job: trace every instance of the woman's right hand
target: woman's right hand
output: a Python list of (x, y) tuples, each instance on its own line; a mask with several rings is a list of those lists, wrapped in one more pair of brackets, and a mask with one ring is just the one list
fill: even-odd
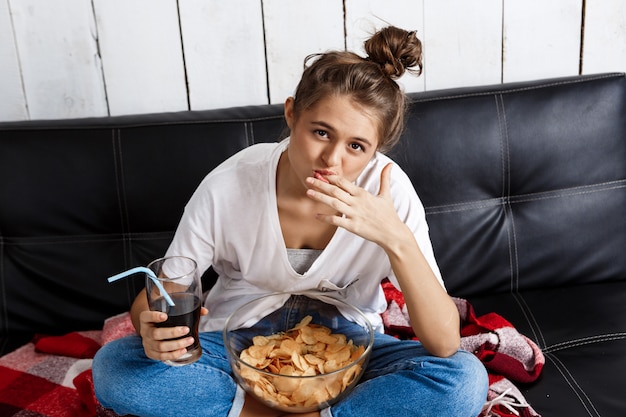
[(192, 336), (182, 337), (190, 333), (190, 329), (186, 326), (166, 327), (156, 327), (157, 324), (167, 321), (167, 314), (162, 312), (145, 310), (139, 314), (139, 331), (146, 356), (152, 359), (161, 361), (177, 359), (187, 352), (186, 348), (195, 342)]
[[(147, 300), (146, 290), (142, 289), (136, 297), (130, 309), (131, 319), (134, 327), (141, 337), (145, 353), (148, 358), (161, 361), (176, 359), (186, 353), (186, 348), (194, 342), (192, 337), (183, 337), (191, 332), (187, 326), (169, 327), (156, 327), (157, 324), (167, 320), (167, 316), (164, 312), (150, 311)], [(202, 306), (201, 311), (201, 316), (208, 315), (208, 309)]]

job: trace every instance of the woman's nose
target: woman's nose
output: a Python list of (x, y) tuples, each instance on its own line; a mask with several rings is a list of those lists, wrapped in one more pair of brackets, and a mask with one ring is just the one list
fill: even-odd
[(322, 158), (327, 167), (331, 167), (338, 166), (341, 160), (341, 151), (340, 147), (335, 144), (328, 144), (323, 153)]

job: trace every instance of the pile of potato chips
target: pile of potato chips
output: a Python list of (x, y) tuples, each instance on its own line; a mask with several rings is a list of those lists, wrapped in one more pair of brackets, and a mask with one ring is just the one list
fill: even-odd
[[(257, 336), (253, 338), (253, 345), (241, 352), (240, 359), (255, 368), (269, 372), (277, 376), (269, 376), (246, 367), (241, 367), (241, 376), (248, 384), (256, 396), (271, 404), (287, 408), (309, 408), (333, 399), (342, 392), (360, 375), (361, 364), (357, 364), (335, 374), (327, 375), (343, 368), (360, 358), (365, 350), (365, 346), (356, 346), (342, 334), (333, 334), (329, 328), (311, 323), (312, 317), (307, 315), (299, 324), (289, 331), (268, 336)], [(285, 376), (302, 376), (306, 377), (319, 376), (318, 378), (286, 378)]]

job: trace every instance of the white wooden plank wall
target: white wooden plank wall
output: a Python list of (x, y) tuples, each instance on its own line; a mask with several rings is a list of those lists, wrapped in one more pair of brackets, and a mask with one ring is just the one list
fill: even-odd
[(425, 58), (426, 62), (425, 81), (427, 90), (455, 87), (500, 83), (502, 70), (501, 58), (502, 44), (502, 0), (481, 0), (477, 1), (457, 0), (426, 0), (424, 10), (425, 18)]
[(190, 109), (201, 109), (259, 104), (267, 104), (267, 84), (263, 27), (263, 15), (260, 1), (238, 0), (184, 0), (179, 5), (186, 65), (189, 88)]
[[(64, 7), (59, 8), (57, 2), (52, 2), (37, 0), (8, 0), (15, 43), (15, 53), (18, 58), (23, 84), (24, 105), (31, 119), (79, 117), (86, 115), (102, 116), (107, 114), (105, 94), (95, 33), (93, 13), (90, 3), (80, 0), (63, 0)], [(0, 74), (0, 78), (4, 78), (4, 62)]]
[(342, 0), (319, 0), (313, 1), (295, 0), (263, 0), (263, 6), (265, 21), (265, 29), (269, 86), (269, 98), (271, 103), (282, 103), (288, 96), (292, 95), (298, 82), (303, 69), (304, 58), (311, 54), (323, 52), (330, 49), (345, 49)]
[(117, 115), (133, 113), (139, 109), (143, 112), (173, 111), (187, 109), (187, 91), (180, 30), (176, 0), (94, 0), (99, 42), (109, 105), (110, 115)]
[(1, 94), (0, 103), (0, 120), (20, 120), (27, 119), (28, 117), (20, 71), (14, 34), (12, 28), (11, 16), (9, 12), (8, 0), (0, 0), (0, 90)]
[(582, 0), (534, 0), (516, 1), (505, 1), (503, 17), (503, 52), (502, 56), (503, 68), (502, 74), (504, 82), (516, 81), (537, 78), (575, 75), (579, 73), (582, 12)]
[(362, 44), (375, 30), (390, 24), (416, 31), (424, 45), (424, 74), (419, 78), (407, 75), (399, 81), (407, 92), (612, 71), (626, 72), (626, 0), (316, 0), (54, 0), (0, 0), (0, 121), (99, 116), (216, 108), (251, 104), (282, 103), (295, 89), (307, 55), (332, 49), (348, 49), (364, 55)]
[(590, 73), (609, 71), (626, 72), (626, 0), (586, 0), (586, 20), (584, 34), (583, 65), (583, 72)]

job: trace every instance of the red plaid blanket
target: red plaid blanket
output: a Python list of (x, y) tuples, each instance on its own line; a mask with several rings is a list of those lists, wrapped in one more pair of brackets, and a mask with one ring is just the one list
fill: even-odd
[(68, 334), (67, 341), (59, 337), (55, 350), (65, 346), (71, 351), (84, 350), (75, 357), (65, 356), (41, 352), (37, 347), (40, 340), (43, 347), (55, 341), (51, 338), (44, 338), (26, 345), (0, 359), (0, 416), (17, 416), (86, 417), (95, 415), (95, 399), (84, 396), (84, 392), (79, 391), (77, 387), (88, 386), (91, 382), (91, 359), (81, 357), (87, 355), (93, 357), (94, 349), (99, 346), (100, 332), (84, 332)]
[(103, 408), (97, 403), (93, 389), (93, 381), (91, 375), (91, 363), (96, 351), (104, 344), (115, 339), (134, 332), (128, 313), (110, 318), (106, 321), (102, 330), (70, 333), (63, 336), (38, 336), (30, 343), (0, 358), (0, 417), (31, 417), (116, 417), (116, 414)]
[[(129, 314), (125, 313), (106, 320), (102, 330), (70, 333), (63, 336), (41, 336), (13, 352), (0, 358), (0, 417), (116, 417), (116, 414), (101, 407), (95, 398), (91, 373), (91, 361), (98, 348), (112, 340), (134, 333)], [(531, 340), (520, 334), (504, 318), (492, 313), (477, 318), (470, 303), (461, 299), (455, 299), (462, 321), (462, 348), (474, 353), (485, 365), (488, 371), (490, 384), (488, 397), (480, 417), (505, 416), (540, 417), (527, 403), (522, 394), (513, 383), (530, 383), (538, 378), (545, 360), (541, 351)], [(383, 316), (386, 332), (403, 339), (414, 338), (406, 313), (403, 296), (386, 280), (382, 285), (389, 304)]]
[[(533, 383), (539, 376), (545, 363), (544, 355), (535, 343), (517, 331), (512, 324), (496, 313), (491, 313), (478, 317), (468, 301), (456, 297), (454, 300), (458, 308), (461, 320), (461, 348), (475, 354), (485, 366), (488, 372), (490, 385), (487, 400), (479, 417), (502, 416), (540, 417), (538, 413), (530, 406), (514, 383)], [(382, 284), (389, 308), (382, 315), (386, 332), (402, 339), (416, 339), (410, 325), (403, 295), (386, 279)]]

